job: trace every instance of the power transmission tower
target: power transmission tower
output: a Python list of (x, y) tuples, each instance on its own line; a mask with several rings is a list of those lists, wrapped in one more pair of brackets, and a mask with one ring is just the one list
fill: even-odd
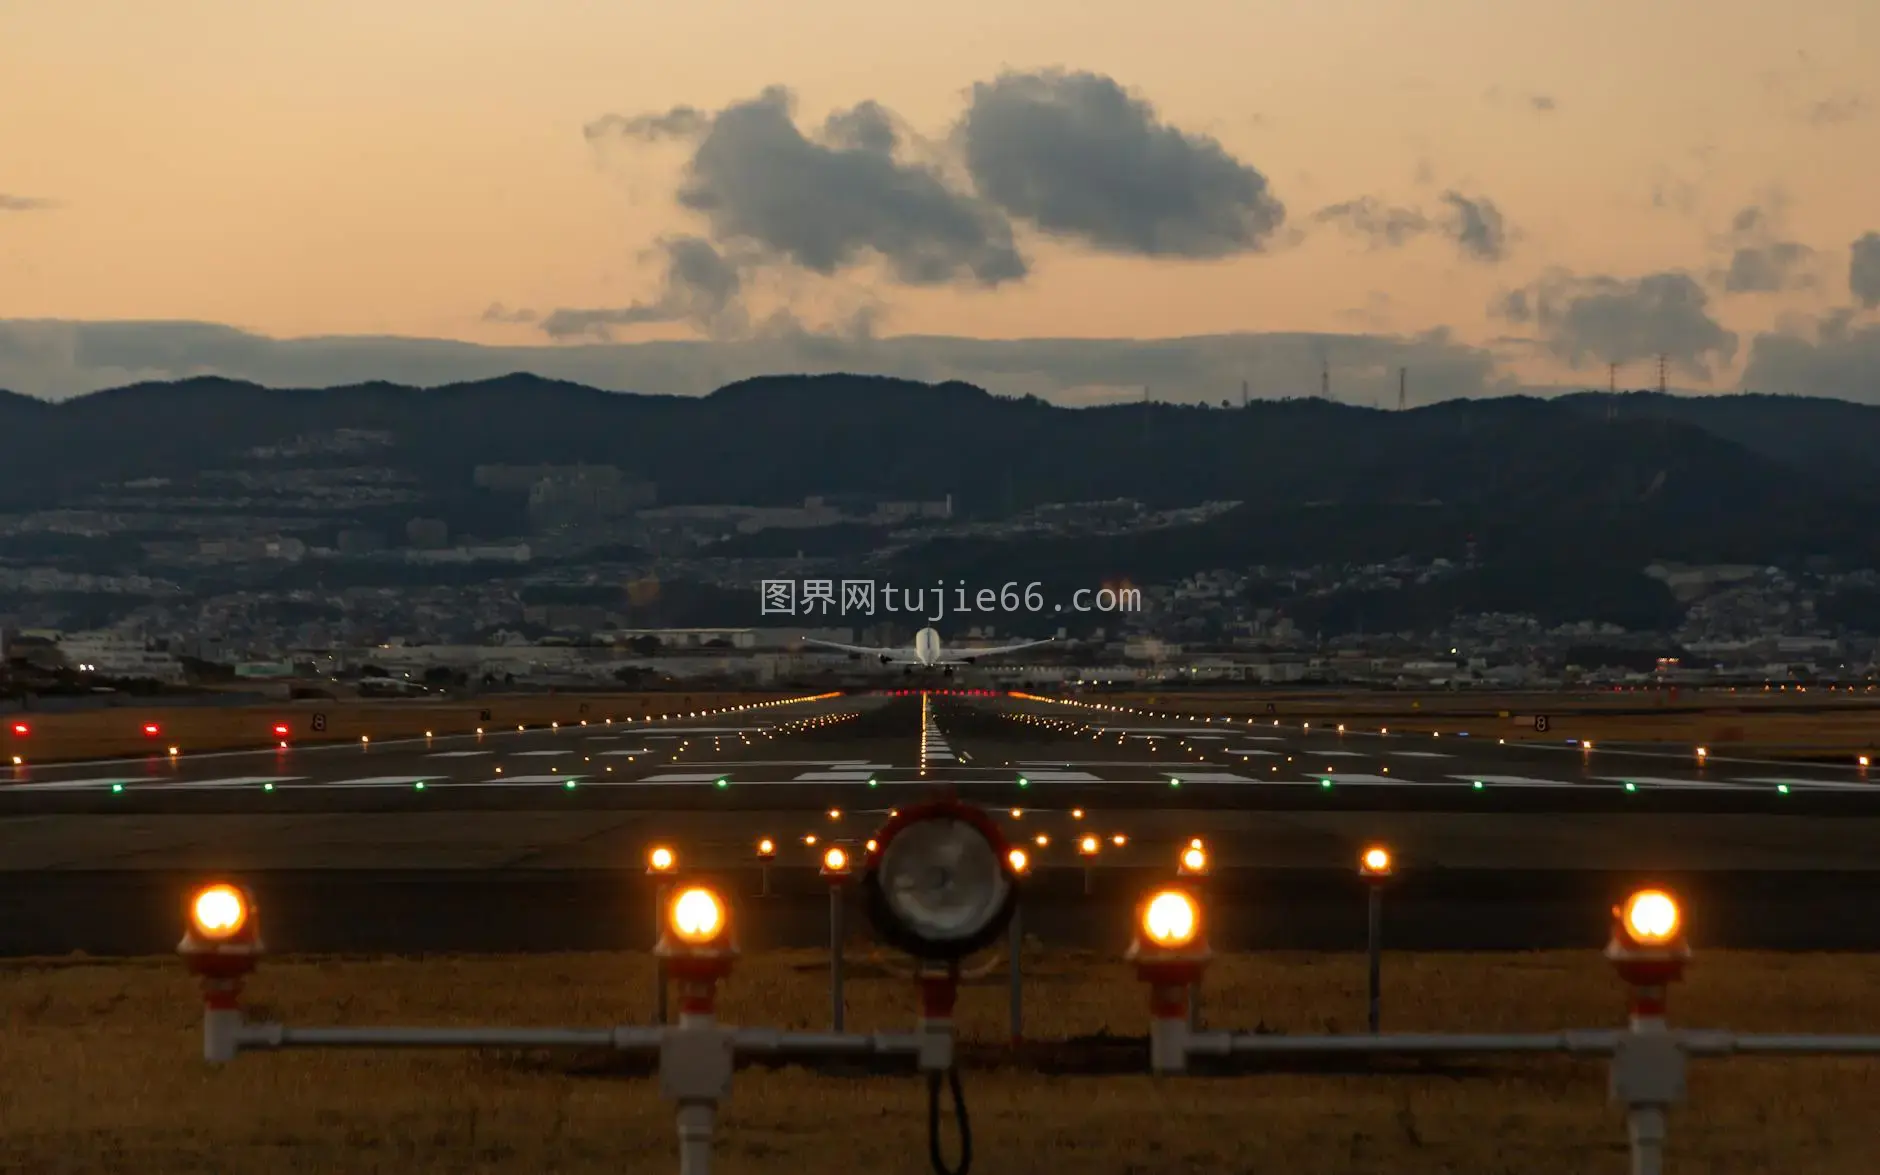
[(1320, 394), (1321, 399), (1329, 401), (1331, 397), (1329, 373), (1329, 360), (1322, 363)]
[(1398, 411), (1405, 410), (1407, 402), (1407, 367), (1400, 367), (1399, 373)]
[(1668, 389), (1667, 378), (1667, 356), (1662, 353), (1657, 357), (1658, 367), (1658, 391), (1660, 395), (1666, 394)]

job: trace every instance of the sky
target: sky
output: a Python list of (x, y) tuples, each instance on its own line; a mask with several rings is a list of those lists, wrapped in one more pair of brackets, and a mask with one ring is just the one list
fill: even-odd
[(62, 0), (0, 5), (0, 387), (55, 398), (142, 379), (218, 373), (270, 383), (443, 382), (523, 369), (628, 390), (692, 393), (763, 371), (854, 369), (973, 382), (1073, 403), (1142, 396), (1201, 399), (1331, 392), (1352, 402), (1395, 403), (1400, 367), (1416, 400), (1565, 386), (1652, 386), (1663, 354), (1673, 387), (1880, 397), (1880, 4), (1853, 0), (1641, 0), (1539, 6), (1495, 0), (1164, 0), (1038, 0), (915, 6), (835, 0), (702, 0), (671, 6), (612, 0), (329, 0), (301, 6), (234, 0)]

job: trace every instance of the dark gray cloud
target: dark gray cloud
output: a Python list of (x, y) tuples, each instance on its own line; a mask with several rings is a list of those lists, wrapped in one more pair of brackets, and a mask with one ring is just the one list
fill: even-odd
[(1799, 242), (1783, 239), (1780, 227), (1786, 199), (1780, 192), (1772, 192), (1765, 203), (1745, 206), (1733, 216), (1729, 232), (1714, 241), (1714, 246), (1730, 255), (1728, 263), (1711, 274), (1711, 280), (1729, 294), (1772, 293), (1813, 287), (1816, 278), (1810, 266), (1815, 256), (1814, 250)]
[(1433, 222), (1418, 209), (1390, 205), (1376, 198), (1367, 196), (1328, 206), (1315, 214), (1315, 220), (1324, 223), (1335, 223), (1366, 240), (1375, 248), (1390, 248), (1399, 247), (1431, 230)]
[(1812, 250), (1798, 242), (1780, 241), (1768, 245), (1739, 247), (1734, 251), (1728, 268), (1723, 275), (1724, 289), (1731, 293), (1771, 293), (1808, 285), (1808, 277), (1801, 269), (1813, 255)]
[(827, 276), (878, 256), (905, 285), (936, 285), (965, 281), (989, 287), (1024, 277), (1028, 267), (1014, 244), (1010, 225), (995, 209), (973, 195), (950, 187), (937, 170), (895, 158), (898, 139), (882, 108), (869, 102), (831, 117), (824, 130), (834, 138), (810, 138), (796, 125), (791, 92), (772, 86), (757, 97), (706, 116), (683, 106), (663, 115), (603, 119), (587, 128), (591, 138), (685, 136), (696, 142), (676, 197), (681, 205), (705, 217), (713, 242), (763, 254)]
[(1801, 116), (1812, 125), (1824, 127), (1856, 121), (1867, 114), (1867, 103), (1863, 96), (1857, 93), (1843, 92), (1807, 104)]
[(1848, 277), (1850, 294), (1863, 306), (1870, 309), (1880, 307), (1880, 232), (1868, 232), (1853, 242)]
[(1373, 248), (1395, 248), (1430, 233), (1439, 233), (1454, 242), (1464, 256), (1473, 260), (1492, 262), (1504, 258), (1510, 235), (1505, 218), (1493, 201), (1484, 197), (1470, 198), (1451, 190), (1442, 194), (1446, 213), (1436, 217), (1415, 208), (1393, 205), (1368, 196), (1328, 206), (1314, 215), (1319, 223), (1333, 223), (1367, 240)]
[(1765, 392), (1833, 397), (1880, 404), (1880, 323), (1856, 328), (1845, 313), (1827, 315), (1814, 325), (1813, 335), (1793, 332), (1762, 333), (1755, 338), (1742, 380), (1744, 389)]
[(57, 207), (56, 202), (45, 199), (0, 193), (0, 212), (22, 212), (47, 210)]
[(1078, 239), (1105, 251), (1146, 256), (1213, 258), (1261, 250), (1285, 220), (1285, 210), (1260, 171), (1232, 156), (1216, 139), (1164, 124), (1154, 107), (1109, 77), (1087, 72), (1008, 73), (976, 85), (957, 132), (968, 171), (981, 194), (1009, 214), (1054, 235)]
[(1442, 198), (1451, 213), (1446, 226), (1449, 233), (1466, 256), (1481, 261), (1499, 261), (1504, 255), (1508, 239), (1508, 233), (1504, 217), (1494, 202), (1484, 197), (1470, 198), (1452, 190), (1444, 193)]
[(608, 114), (587, 124), (583, 132), (590, 142), (622, 137), (648, 141), (696, 136), (709, 129), (712, 116), (692, 106), (680, 105), (663, 112), (632, 115)]
[(1578, 368), (1590, 363), (1627, 362), (1663, 355), (1684, 370), (1708, 377), (1718, 363), (1727, 363), (1735, 356), (1738, 336), (1722, 327), (1709, 312), (1707, 293), (1688, 273), (1673, 271), (1626, 279), (1605, 276), (1583, 277), (1556, 270), (1528, 286), (1506, 293), (1491, 306), (1492, 313), (1509, 321), (1532, 327), (1544, 350)]
[(738, 341), (672, 341), (486, 346), (449, 341), (376, 337), (275, 340), (214, 324), (0, 320), (0, 387), (54, 399), (135, 382), (213, 374), (280, 387), (330, 386), (379, 380), (430, 387), (524, 371), (613, 390), (699, 395), (739, 379), (779, 372), (862, 372), (929, 380), (963, 379), (1004, 395), (1033, 394), (1065, 404), (1138, 397), (1147, 385), (1158, 399), (1210, 403), (1239, 396), (1242, 380), (1262, 399), (1315, 394), (1322, 358), (1330, 363), (1336, 396), (1349, 403), (1395, 405), (1397, 367), (1407, 367), (1417, 402), (1521, 390), (1496, 374), (1494, 356), (1439, 332), (1399, 338), (1377, 334), (1239, 334), (1168, 339), (994, 340), (936, 337), (871, 338), (872, 316), (864, 310), (836, 331), (810, 331), (786, 315), (765, 322)]
[(527, 324), (536, 322), (539, 316), (533, 310), (525, 308), (511, 308), (497, 301), (488, 306), (481, 316), (482, 321), (505, 324)]
[(661, 293), (655, 300), (617, 308), (559, 308), (540, 320), (543, 332), (556, 339), (590, 337), (604, 340), (610, 338), (612, 329), (652, 323), (687, 322), (715, 337), (740, 333), (746, 326), (740, 300), (743, 281), (735, 263), (720, 253), (710, 242), (695, 236), (679, 236), (662, 241), (658, 248), (666, 261)]

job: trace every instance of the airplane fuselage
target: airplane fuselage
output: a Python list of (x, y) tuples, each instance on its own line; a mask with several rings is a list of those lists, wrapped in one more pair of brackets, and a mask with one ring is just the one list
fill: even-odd
[(943, 657), (941, 639), (936, 629), (929, 627), (920, 630), (915, 636), (913, 647), (913, 658), (916, 664), (926, 667), (934, 667)]

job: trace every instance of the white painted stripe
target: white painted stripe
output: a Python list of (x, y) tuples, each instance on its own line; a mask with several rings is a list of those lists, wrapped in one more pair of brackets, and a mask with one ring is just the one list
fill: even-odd
[(141, 783), (158, 783), (162, 781), (124, 778), (100, 778), (16, 783), (0, 783), (0, 794), (10, 791), (40, 791), (81, 790), (89, 788), (107, 788), (115, 784), (131, 785)]
[(573, 754), (572, 750), (560, 749), (554, 750), (535, 750), (512, 752), (517, 757), (558, 757)]
[(463, 758), (485, 756), (493, 753), (485, 750), (466, 750), (464, 751), (452, 751), (435, 753), (426, 757), (430, 758)]
[(1453, 755), (1442, 753), (1422, 751), (1400, 751), (1393, 750), (1385, 752), (1396, 757), (1404, 757), (1426, 759), (1442, 759), (1453, 758)]
[(581, 781), (587, 777), (574, 774), (553, 774), (549, 775), (531, 775), (501, 776), (482, 781), (481, 784), (470, 784), (467, 786), (498, 786), (544, 784), (564, 784), (569, 780)]
[(1873, 791), (1880, 789), (1871, 784), (1854, 782), (1784, 777), (1757, 777), (1736, 782), (1774, 786), (1786, 785), (1792, 788), (1805, 788), (1826, 790)]
[(1314, 776), (1307, 782), (1318, 782), (1322, 785), (1323, 779), (1332, 779), (1334, 786), (1351, 785), (1405, 787), (1453, 787), (1457, 784), (1442, 781), (1418, 780), (1409, 778), (1370, 774), (1331, 773)]
[(1505, 787), (1522, 787), (1552, 789), (1580, 787), (1601, 787), (1599, 783), (1576, 783), (1554, 779), (1538, 779), (1529, 777), (1482, 774), (1483, 775), (1453, 775), (1448, 778), (1466, 783), (1481, 781), (1490, 786)]
[(1322, 750), (1302, 750), (1298, 751), (1299, 757), (1308, 758), (1329, 758), (1360, 757), (1362, 753), (1353, 751), (1335, 750), (1328, 751)]
[(1022, 773), (1028, 781), (1037, 783), (1046, 782), (1092, 782), (1101, 780), (1098, 775), (1083, 771), (1054, 769), (1041, 769), (1039, 770), (1028, 770)]
[(619, 749), (604, 751), (597, 753), (602, 757), (635, 756), (652, 753), (652, 748), (643, 747), (628, 749)]
[(401, 777), (381, 776), (327, 782), (322, 786), (337, 787), (364, 787), (402, 785), (409, 785), (421, 782), (431, 782), (439, 777), (433, 776), (409, 777)]
[(680, 772), (648, 776), (631, 782), (646, 784), (713, 784), (718, 779), (724, 777), (723, 773), (708, 773)]
[(792, 782), (815, 783), (866, 783), (872, 773), (865, 771), (812, 771), (795, 776)]
[(1277, 751), (1263, 748), (1238, 747), (1236, 748), (1228, 748), (1226, 753), (1231, 754), (1247, 756), (1276, 757), (1281, 753)]
[(1686, 778), (1639, 776), (1606, 776), (1599, 779), (1622, 784), (1629, 782), (1642, 787), (1670, 789), (1710, 790), (1746, 790), (1748, 785)]
[(286, 782), (305, 777), (276, 777), (240, 777), (220, 779), (171, 781), (157, 784), (161, 790), (204, 789), (228, 788)]
[(1165, 779), (1178, 779), (1182, 784), (1197, 783), (1252, 783), (1257, 781), (1248, 777), (1224, 772), (1170, 772), (1165, 775)]

